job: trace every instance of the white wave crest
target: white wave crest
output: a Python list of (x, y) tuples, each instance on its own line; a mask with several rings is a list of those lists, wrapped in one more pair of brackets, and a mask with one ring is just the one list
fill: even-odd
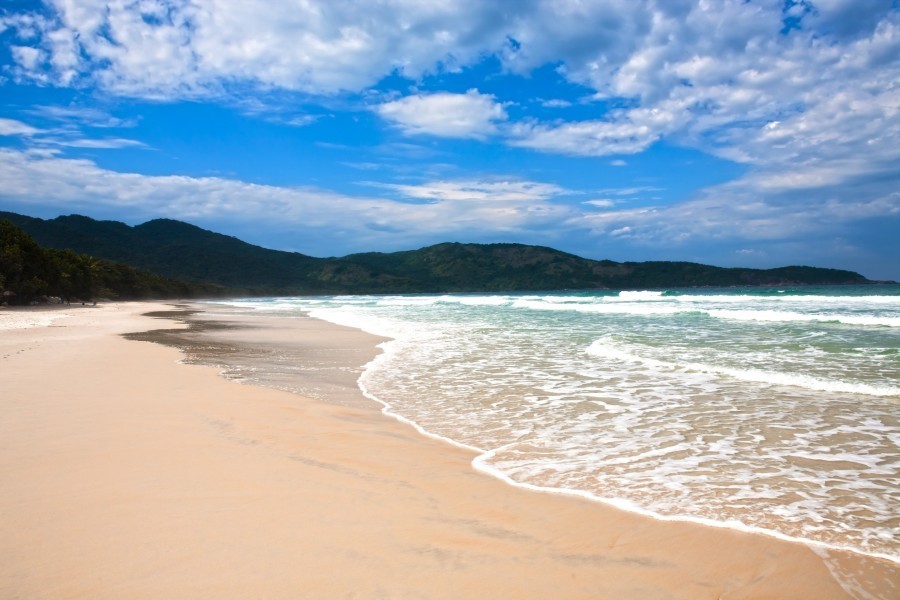
[(385, 297), (377, 300), (377, 306), (428, 306), (436, 304), (439, 301), (437, 297), (430, 296), (426, 297), (412, 296), (407, 297), (400, 296), (396, 297)]
[(604, 299), (611, 301), (617, 299), (625, 301), (650, 301), (665, 300), (664, 295), (663, 297), (664, 292), (658, 291), (620, 291), (617, 297), (607, 297)]
[(900, 327), (900, 317), (865, 315), (854, 315), (823, 313), (802, 313), (790, 311), (758, 310), (735, 310), (714, 309), (703, 311), (712, 316), (718, 318), (745, 321), (780, 322), (833, 322), (854, 325)]
[(502, 306), (508, 304), (510, 300), (509, 296), (454, 296), (447, 295), (437, 298), (439, 302), (451, 304), (460, 304), (468, 306)]
[(521, 299), (513, 302), (512, 307), (532, 310), (555, 311), (565, 311), (602, 314), (660, 315), (667, 315), (681, 313), (698, 312), (695, 308), (671, 304), (659, 303), (580, 303)]
[(720, 304), (724, 303), (747, 303), (751, 304), (770, 303), (778, 305), (791, 304), (811, 305), (836, 304), (865, 308), (877, 306), (900, 308), (900, 295), (893, 296), (883, 295), (860, 296), (842, 295), (825, 296), (821, 295), (799, 295), (767, 296), (747, 294), (721, 295), (715, 294), (685, 294), (668, 296), (664, 299), (679, 302)]
[(877, 386), (866, 384), (831, 380), (804, 375), (757, 369), (742, 369), (691, 362), (680, 363), (660, 360), (642, 356), (611, 346), (609, 340), (601, 339), (592, 343), (586, 351), (593, 356), (633, 363), (639, 363), (649, 367), (670, 371), (675, 370), (699, 372), (716, 375), (722, 375), (749, 382), (799, 387), (812, 390), (886, 397), (900, 397), (900, 387), (890, 386)]

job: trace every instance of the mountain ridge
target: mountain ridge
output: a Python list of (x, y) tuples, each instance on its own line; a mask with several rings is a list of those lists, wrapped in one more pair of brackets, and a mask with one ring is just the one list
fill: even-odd
[(43, 248), (26, 232), (7, 219), (0, 218), (0, 306), (49, 302), (64, 303), (110, 298), (130, 300), (221, 296), (229, 292), (213, 284), (194, 284), (165, 277), (124, 264), (74, 252), (70, 249)]
[(44, 246), (71, 250), (130, 265), (171, 278), (223, 286), (245, 295), (380, 293), (498, 292), (679, 287), (714, 287), (776, 285), (820, 285), (876, 283), (852, 271), (816, 267), (794, 266), (771, 269), (726, 268), (680, 261), (621, 262), (589, 259), (548, 247), (512, 243), (478, 244), (447, 242), (418, 249), (388, 253), (378, 252), (355, 253), (342, 257), (318, 258), (299, 253), (268, 249), (177, 220), (155, 219), (133, 227), (116, 221), (99, 221), (80, 215), (68, 215), (46, 220), (8, 212), (0, 212), (0, 219), (9, 219)]
[(267, 249), (247, 243), (234, 237), (206, 230), (184, 222), (170, 219), (155, 219), (133, 227), (114, 221), (97, 221), (81, 215), (62, 216), (47, 220), (1, 211), (0, 219), (6, 218), (30, 234), (41, 245), (52, 248), (64, 248), (132, 265), (165, 276), (198, 283), (212, 283), (233, 289), (239, 293), (275, 294), (308, 291), (317, 293), (346, 292), (361, 286), (376, 289), (384, 287), (404, 288), (404, 282), (337, 259), (311, 257), (298, 253)]

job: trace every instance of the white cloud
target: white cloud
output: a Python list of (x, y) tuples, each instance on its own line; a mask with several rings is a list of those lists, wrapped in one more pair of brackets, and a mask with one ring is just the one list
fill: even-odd
[(571, 192), (556, 185), (537, 182), (516, 180), (451, 180), (449, 181), (437, 181), (416, 185), (394, 184), (375, 184), (379, 186), (394, 190), (409, 198), (423, 199), (437, 201), (492, 202), (510, 201), (517, 202), (527, 202), (542, 201)]
[[(781, 121), (785, 133), (777, 144), (798, 155), (813, 155), (822, 150), (854, 152), (862, 149), (849, 147), (870, 141), (858, 123), (868, 118), (869, 129), (882, 125), (888, 116), (896, 127), (896, 85), (899, 75), (900, 38), (898, 12), (882, 2), (868, 10), (865, 18), (853, 17), (855, 32), (865, 34), (847, 42), (829, 39), (830, 29), (816, 30), (824, 13), (845, 14), (851, 4), (830, 2), (808, 15), (809, 27), (782, 36), (781, 2), (722, 2), (650, 3), (656, 9), (619, 7), (618, 18), (632, 22), (636, 38), (627, 40), (617, 35), (587, 51), (585, 44), (567, 43), (568, 38), (550, 43), (564, 62), (566, 77), (597, 90), (599, 97), (631, 99), (633, 106), (610, 111), (600, 119), (577, 122), (521, 124), (513, 129), (512, 144), (549, 152), (599, 156), (617, 153), (638, 153), (664, 137), (742, 162), (759, 164), (772, 159), (773, 140), (753, 146), (761, 127), (772, 121)], [(583, 20), (600, 19), (584, 5), (578, 9)], [(802, 122), (817, 114), (825, 124)], [(840, 103), (841, 98), (853, 97), (855, 101)], [(830, 139), (816, 136), (831, 131)]]
[[(528, 75), (538, 67), (554, 66), (564, 78), (593, 92), (595, 115), (580, 121), (511, 120), (504, 99), (472, 91), (466, 94), (422, 92), (372, 108), (404, 133), (482, 139), (499, 137), (509, 144), (538, 151), (583, 156), (607, 156), (639, 153), (662, 141), (703, 151), (746, 165), (748, 175), (672, 208), (597, 211), (569, 216), (581, 225), (638, 239), (680, 240), (699, 236), (767, 239), (844, 226), (840, 222), (895, 214), (900, 143), (900, 10), (889, 0), (834, 0), (808, 0), (786, 8), (784, 0), (646, 0), (533, 0), (518, 2), (387, 0), (381, 2), (305, 0), (228, 2), (224, 0), (52, 1), (54, 14), (13, 14), (0, 18), (0, 26), (18, 32), (10, 51), (16, 66), (8, 73), (46, 85), (94, 85), (107, 93), (147, 98), (224, 97), (232, 90), (260, 92), (285, 90), (316, 94), (360, 93), (392, 73), (416, 79), (427, 73), (451, 72), (495, 56), (509, 73)], [(464, 202), (475, 218), (483, 215), (458, 193), (498, 200), (485, 188), (437, 183), (393, 191), (432, 202), (409, 213), (463, 223), (460, 208)], [(361, 211), (370, 217), (412, 223), (381, 199)], [(9, 118), (0, 124), (5, 135), (38, 136), (39, 130)], [(395, 144), (391, 151), (419, 157), (435, 149)]]
[(39, 69), (42, 62), (46, 60), (46, 54), (40, 49), (28, 46), (12, 46), (11, 51), (15, 62), (22, 66), (27, 71), (33, 72)]
[(616, 203), (616, 201), (609, 199), (595, 199), (582, 202), (582, 204), (593, 206), (599, 208), (609, 208), (613, 207)]
[(29, 137), (41, 133), (41, 130), (20, 121), (6, 118), (0, 118), (0, 135), (7, 136), (22, 136)]
[[(811, 2), (800, 27), (782, 36), (782, 1), (756, 2), (704, 2), (654, 3), (648, 20), (622, 6), (619, 17), (631, 20), (634, 39), (595, 44), (591, 50), (566, 38), (552, 43), (569, 79), (596, 89), (599, 98), (626, 99), (626, 107), (609, 110), (602, 118), (578, 122), (518, 123), (510, 128), (510, 144), (547, 152), (599, 156), (642, 152), (659, 141), (693, 147), (749, 166), (747, 175), (726, 186), (715, 187), (684, 204), (647, 211), (610, 211), (588, 217), (598, 231), (665, 243), (689, 239), (782, 239), (842, 228), (861, 219), (894, 214), (900, 150), (900, 14), (889, 2), (874, 2), (861, 11), (856, 1)], [(580, 5), (581, 17), (590, 20), (588, 5)]]
[(492, 95), (482, 94), (473, 89), (464, 94), (438, 93), (425, 95), (420, 94), (381, 104), (376, 107), (377, 113), (388, 121), (399, 127), (407, 134), (426, 134), (447, 137), (483, 139), (497, 132), (496, 122), (507, 120), (507, 115), (503, 106), (497, 103)]
[[(125, 206), (134, 209), (135, 214), (169, 214), (175, 218), (183, 218), (216, 215), (264, 215), (277, 220), (294, 205), (304, 203), (312, 196), (314, 200), (306, 208), (314, 208), (330, 197), (325, 193), (313, 194), (306, 190), (256, 185), (234, 180), (211, 177), (161, 176), (147, 176), (135, 173), (122, 173), (101, 168), (90, 160), (35, 156), (3, 148), (0, 152), (0, 175), (7, 184), (2, 192), (4, 197), (21, 203), (44, 202), (60, 206), (70, 205), (76, 208), (114, 206)], [(326, 213), (324, 206), (315, 212)], [(317, 219), (311, 214), (312, 222)]]
[(814, 0), (806, 18), (810, 25), (817, 29), (826, 31), (831, 35), (841, 38), (855, 38), (861, 36), (868, 35), (878, 23), (880, 15), (885, 11), (890, 9), (892, 4), (891, 0), (869, 0), (862, 6), (858, 0)]
[(548, 125), (535, 123), (516, 124), (510, 128), (510, 145), (529, 148), (548, 152), (587, 156), (599, 156), (613, 154), (633, 154), (643, 151), (660, 138), (661, 133), (646, 126), (623, 119), (619, 121), (587, 121)]
[(33, 55), (18, 61), (23, 75), (69, 85), (84, 77), (116, 94), (157, 98), (177, 98), (220, 95), (224, 87), (240, 83), (320, 94), (363, 90), (394, 70), (413, 78), (430, 71), (455, 68), (478, 59), (487, 47), (501, 48), (506, 37), (502, 25), (506, 9), (476, 0), (437, 3), (414, 0), (387, 0), (374, 4), (365, 0), (332, 1), (303, 0), (230, 2), (222, 0), (148, 0), (136, 2), (93, 0), (49, 0), (55, 13), (48, 17), (25, 15), (8, 21), (26, 36), (39, 32), (38, 49), (47, 54), (39, 68)]
[(548, 108), (566, 108), (572, 106), (572, 102), (566, 100), (560, 99), (552, 99), (548, 100), (541, 101), (541, 106)]
[(65, 147), (92, 149), (112, 149), (135, 148), (145, 148), (145, 144), (137, 140), (122, 138), (77, 138), (73, 139), (55, 138), (45, 138), (40, 141), (47, 144)]
[(632, 196), (649, 192), (655, 192), (664, 191), (664, 188), (653, 186), (632, 186), (634, 187), (614, 188), (608, 188), (597, 191), (600, 193), (617, 196)]
[(295, 127), (305, 127), (310, 125), (314, 123), (321, 118), (321, 115), (310, 115), (306, 114), (292, 117), (284, 121), (285, 124)]
[[(0, 148), (0, 178), (4, 183), (0, 198), (23, 205), (34, 203), (59, 207), (61, 211), (101, 212), (111, 207), (126, 208), (134, 220), (162, 216), (199, 222), (255, 223), (291, 229), (296, 232), (341, 232), (355, 243), (388, 236), (397, 240), (457, 238), (488, 232), (529, 232), (533, 236), (542, 236), (541, 229), (571, 217), (572, 211), (553, 200), (567, 191), (554, 185), (527, 181), (440, 181), (418, 185), (380, 186), (397, 193), (397, 198), (355, 197), (313, 187), (278, 187), (216, 177), (152, 176), (106, 170), (89, 160), (60, 158), (47, 153), (36, 154)], [(407, 199), (424, 199), (430, 202), (412, 203)]]
[[(900, 192), (895, 191), (900, 180), (900, 174), (896, 174), (888, 185), (874, 184), (861, 179), (839, 192), (832, 189), (825, 180), (820, 187), (803, 186), (762, 189), (766, 178), (751, 177), (706, 189), (698, 198), (674, 205), (625, 209), (588, 213), (574, 217), (573, 227), (589, 227), (597, 236), (609, 235), (626, 230), (630, 238), (643, 244), (662, 247), (697, 241), (773, 241), (798, 240), (848, 230), (860, 221), (871, 219), (900, 219)], [(839, 195), (853, 193), (855, 202), (848, 202)]]
[[(524, 122), (510, 127), (510, 143), (543, 151), (579, 155), (603, 155), (640, 152), (664, 138), (756, 166), (745, 185), (764, 195), (799, 188), (812, 189), (845, 184), (862, 175), (895, 173), (900, 157), (897, 82), (900, 78), (900, 27), (897, 10), (890, 10), (890, 1), (869, 5), (861, 11), (855, 2), (815, 2), (801, 29), (781, 36), (781, 2), (652, 3), (649, 12), (646, 5), (607, 5), (601, 16), (599, 4), (564, 4), (558, 19), (534, 20), (564, 29), (568, 34), (548, 42), (538, 28), (523, 25), (526, 35), (515, 36), (522, 49), (507, 58), (508, 64), (535, 66), (545, 60), (563, 60), (566, 77), (594, 88), (602, 98), (631, 98), (634, 106), (610, 111), (601, 119), (577, 122)], [(578, 33), (601, 23), (619, 22), (627, 36), (611, 32), (605, 40), (588, 43)], [(837, 24), (843, 19), (849, 20), (845, 29)]]
[(147, 147), (144, 143), (137, 140), (122, 138), (90, 138), (84, 137), (77, 130), (65, 129), (41, 129), (17, 120), (6, 118), (0, 118), (0, 135), (9, 136), (20, 136), (26, 139), (30, 145), (69, 147), (93, 149), (118, 149), (132, 147)]
[[(592, 156), (637, 153), (664, 139), (753, 165), (784, 159), (804, 163), (822, 152), (864, 153), (883, 163), (894, 157), (885, 141), (896, 135), (896, 82), (900, 77), (900, 13), (889, 0), (868, 0), (863, 10), (855, 0), (810, 0), (786, 12), (783, 0), (725, 1), (536, 0), (501, 4), (459, 0), (438, 3), (404, 0), (327, 2), (319, 0), (225, 2), (221, 0), (70, 1), (52, 0), (53, 14), (13, 14), (2, 19), (5, 26), (20, 32), (14, 51), (18, 76), (64, 86), (86, 81), (116, 94), (166, 99), (227, 94), (230, 88), (281, 89), (320, 94), (363, 91), (393, 72), (415, 79), (426, 73), (453, 71), (495, 55), (513, 73), (523, 73), (553, 63), (568, 80), (594, 90), (596, 98), (616, 100), (618, 108), (581, 122), (522, 121), (503, 129), (511, 144), (547, 152)], [(484, 95), (425, 93), (378, 106), (379, 114), (409, 133), (482, 138), (495, 134), (507, 116), (500, 99)], [(889, 125), (876, 144), (859, 124), (865, 118), (873, 129)], [(783, 136), (765, 137), (764, 125), (779, 120)], [(796, 27), (782, 35), (786, 16), (799, 20)]]
[(116, 117), (103, 110), (94, 107), (38, 105), (24, 111), (30, 115), (62, 123), (98, 128), (125, 128), (134, 127), (138, 121), (134, 119), (124, 119)]
[(748, 257), (766, 257), (767, 253), (763, 251), (757, 249), (747, 248), (742, 248), (734, 252), (738, 255), (743, 258)]

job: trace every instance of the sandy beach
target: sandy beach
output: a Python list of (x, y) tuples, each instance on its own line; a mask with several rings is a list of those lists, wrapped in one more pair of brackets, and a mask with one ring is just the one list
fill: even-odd
[[(775, 538), (680, 522), (663, 522), (577, 498), (521, 490), (473, 470), (471, 453), (429, 438), (385, 416), (356, 389), (352, 368), (309, 384), (328, 399), (227, 381), (213, 367), (178, 363), (183, 354), (176, 348), (122, 337), (124, 333), (185, 326), (143, 315), (148, 312), (174, 310), (166, 304), (125, 303), (55, 310), (52, 320), (37, 312), (0, 311), (0, 597), (5, 598), (691, 598), (893, 598), (900, 588), (900, 571), (894, 563), (844, 552), (825, 552)], [(358, 368), (377, 353), (372, 336), (310, 319), (298, 319), (295, 333), (310, 357), (338, 355)], [(211, 333), (234, 353), (244, 344), (284, 343), (284, 333), (245, 329)], [(2, 328), (25, 315), (32, 319), (28, 327)]]

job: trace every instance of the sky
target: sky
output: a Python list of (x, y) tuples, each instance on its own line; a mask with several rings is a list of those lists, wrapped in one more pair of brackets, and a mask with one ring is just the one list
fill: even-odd
[(549, 246), (590, 258), (623, 261), (684, 260), (716, 265), (767, 268), (797, 264), (851, 269), (873, 279), (900, 279), (900, 2), (893, 0), (115, 0), (0, 1), (0, 209), (46, 218), (72, 213), (136, 224), (155, 218), (175, 218), (262, 246), (322, 257), (369, 251), (409, 250), (441, 242), (514, 242)]

